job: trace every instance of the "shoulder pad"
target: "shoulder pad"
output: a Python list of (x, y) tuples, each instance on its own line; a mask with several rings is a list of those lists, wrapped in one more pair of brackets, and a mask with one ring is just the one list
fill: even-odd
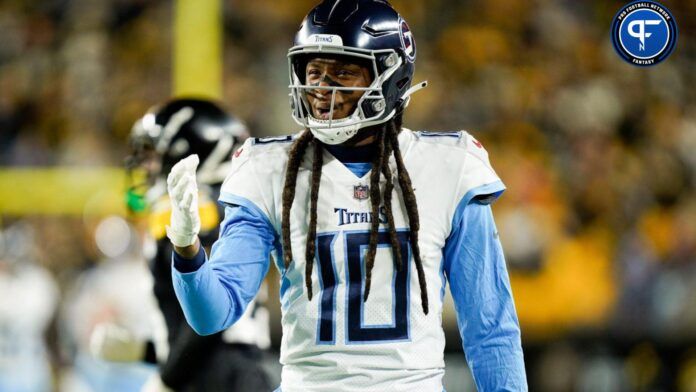
[(467, 132), (462, 132), (462, 147), (466, 148), (465, 161), (465, 167), (466, 175), (463, 182), (463, 191), (467, 193), (471, 193), (471, 197), (481, 204), (490, 204), (496, 200), (506, 188), (491, 165), (487, 151), (482, 144)]
[(467, 132), (459, 131), (416, 131), (412, 133), (414, 134), (416, 140), (421, 142), (444, 145), (463, 145), (464, 136)]
[(488, 152), (480, 142), (466, 131), (462, 131), (462, 146), (466, 148), (467, 153), (472, 156), (483, 162), (486, 166), (492, 169), (489, 158)]
[(268, 151), (288, 150), (292, 146), (292, 142), (296, 139), (299, 133), (295, 134), (282, 136), (262, 137), (249, 138), (247, 141), (249, 144), (251, 150), (256, 154), (262, 153)]
[(462, 131), (415, 131), (414, 133), (420, 138), (422, 137), (427, 138), (431, 138), (435, 137), (436, 138), (447, 137), (459, 139), (462, 135)]
[(248, 138), (243, 145), (238, 148), (232, 156), (230, 168), (227, 178), (242, 169), (248, 161), (260, 155), (266, 156), (269, 152), (273, 155), (269, 158), (273, 162), (285, 156), (281, 151), (288, 151), (298, 134), (274, 137), (254, 138)]
[(291, 135), (280, 136), (270, 137), (256, 137), (252, 139), (253, 145), (264, 145), (282, 143), (289, 143), (293, 141), (296, 135)]
[(462, 130), (460, 131), (440, 131), (436, 132), (428, 131), (420, 131), (412, 132), (416, 141), (444, 146), (451, 146), (461, 151), (461, 149), (465, 150), (462, 157), (472, 155), (482, 161), (488, 166), (490, 166), (487, 152), (483, 146), (479, 141), (466, 131)]
[(486, 162), (489, 167), (488, 153), (480, 142), (466, 131), (462, 130), (460, 131), (439, 131), (435, 132), (431, 131), (419, 131), (413, 132), (417, 140), (429, 143), (455, 146), (466, 150), (466, 152)]
[(453, 174), (459, 177), (458, 196), (467, 202), (475, 198), (478, 203), (489, 204), (499, 196), (505, 188), (502, 182), (491, 166), (487, 152), (482, 144), (466, 131), (446, 132), (436, 132), (420, 131), (413, 133), (416, 141), (422, 145), (421, 153), (426, 152), (430, 158), (434, 158), (447, 166), (447, 170), (453, 170), (458, 174)]

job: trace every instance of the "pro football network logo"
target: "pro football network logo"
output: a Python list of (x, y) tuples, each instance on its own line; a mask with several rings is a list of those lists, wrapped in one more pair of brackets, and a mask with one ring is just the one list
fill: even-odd
[(612, 25), (612, 42), (617, 53), (626, 61), (637, 66), (653, 66), (666, 59), (672, 52), (676, 45), (678, 31), (675, 19), (667, 8), (654, 1), (636, 1), (622, 7), (614, 18)]
[(416, 47), (414, 38), (408, 25), (404, 19), (400, 19), (400, 23), (399, 32), (403, 49), (408, 61), (412, 63), (415, 62), (416, 54)]

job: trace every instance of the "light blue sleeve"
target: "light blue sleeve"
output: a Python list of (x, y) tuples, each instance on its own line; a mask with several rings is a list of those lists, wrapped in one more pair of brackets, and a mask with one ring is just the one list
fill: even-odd
[(277, 244), (278, 238), (275, 231), (264, 214), (250, 202), (246, 201), (243, 205), (229, 205), (225, 207), (225, 217), (220, 226), (220, 238), (213, 244), (209, 261), (202, 247), (198, 256), (192, 260), (185, 259), (174, 253), (172, 273), (175, 292), (180, 303), (187, 321), (198, 334), (209, 335), (226, 329), (239, 319), (250, 302), (256, 295), (269, 267), (269, 255)]
[(455, 215), (452, 231), (444, 250), (444, 267), (456, 308), (458, 324), (467, 360), (479, 392), (498, 391), (527, 391), (527, 385), (518, 319), (516, 314), (504, 257), (490, 206), (486, 204), (498, 196), (480, 189), (478, 195), (490, 195), (479, 200), (473, 198), (474, 194), (463, 199)]

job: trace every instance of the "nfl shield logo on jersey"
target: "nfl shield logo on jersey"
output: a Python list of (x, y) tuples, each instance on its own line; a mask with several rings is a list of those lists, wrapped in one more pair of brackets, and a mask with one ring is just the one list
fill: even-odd
[(358, 200), (364, 200), (368, 199), (369, 195), (369, 186), (367, 185), (357, 185), (355, 186), (354, 187), (354, 198)]

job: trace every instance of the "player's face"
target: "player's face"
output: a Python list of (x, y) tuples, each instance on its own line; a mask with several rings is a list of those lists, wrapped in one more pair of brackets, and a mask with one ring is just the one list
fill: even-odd
[(152, 186), (160, 174), (162, 166), (161, 163), (161, 156), (155, 152), (154, 148), (147, 146), (147, 147), (139, 147), (133, 155), (135, 161), (134, 164), (134, 169), (142, 170), (145, 174), (146, 184), (140, 184), (143, 185)]
[[(306, 81), (308, 85), (326, 87), (368, 87), (372, 81), (368, 68), (357, 64), (335, 59), (316, 58), (308, 62), (306, 69)], [(335, 95), (333, 109), (333, 119), (342, 119), (352, 114), (358, 102), (365, 91), (338, 90)], [(331, 111), (332, 89), (314, 89), (307, 92), (307, 98), (311, 108), (313, 116), (318, 119), (329, 120)]]

